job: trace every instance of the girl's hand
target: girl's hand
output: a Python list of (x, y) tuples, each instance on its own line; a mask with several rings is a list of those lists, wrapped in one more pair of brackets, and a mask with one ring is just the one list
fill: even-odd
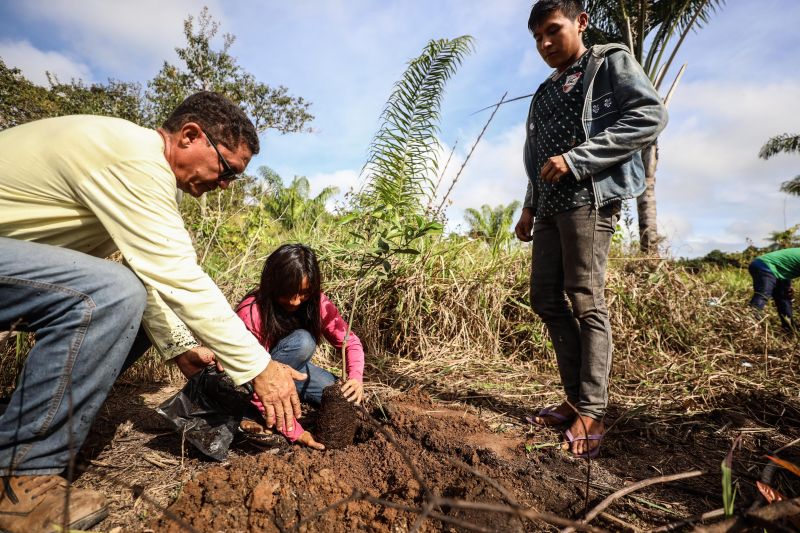
[(353, 402), (357, 405), (360, 405), (364, 394), (363, 383), (355, 379), (349, 379), (342, 387), (342, 391), (348, 402)]
[(318, 450), (323, 450), (326, 448), (323, 444), (316, 441), (311, 433), (305, 430), (301, 435), (295, 442), (300, 443), (310, 448)]

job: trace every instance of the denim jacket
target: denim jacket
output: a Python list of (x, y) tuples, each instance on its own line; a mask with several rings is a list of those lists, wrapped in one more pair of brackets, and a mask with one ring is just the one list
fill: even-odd
[[(566, 162), (576, 179), (591, 179), (596, 208), (615, 201), (637, 197), (645, 191), (645, 173), (640, 151), (656, 139), (667, 123), (667, 113), (662, 100), (641, 67), (625, 46), (618, 44), (594, 45), (590, 50), (591, 55), (583, 77), (584, 101), (582, 120), (587, 140), (564, 154)], [(535, 209), (538, 202), (536, 178), (541, 169), (534, 169), (536, 134), (533, 117), (535, 102), (541, 91), (541, 86), (531, 100), (526, 126), (527, 135), (524, 150), (524, 164), (529, 179), (527, 192), (523, 206)]]

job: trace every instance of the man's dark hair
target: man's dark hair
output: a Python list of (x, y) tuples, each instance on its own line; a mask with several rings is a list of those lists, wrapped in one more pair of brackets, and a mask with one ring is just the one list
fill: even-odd
[(538, 0), (533, 4), (528, 22), (528, 28), (531, 33), (552, 13), (557, 10), (561, 12), (566, 17), (573, 20), (577, 18), (581, 13), (585, 11), (581, 0)]
[(176, 133), (188, 122), (195, 122), (206, 132), (212, 136), (214, 142), (223, 145), (231, 151), (236, 151), (243, 141), (254, 155), (259, 152), (259, 141), (254, 125), (242, 109), (224, 96), (215, 92), (201, 91), (186, 98), (182, 103), (178, 105), (162, 126), (167, 132)]

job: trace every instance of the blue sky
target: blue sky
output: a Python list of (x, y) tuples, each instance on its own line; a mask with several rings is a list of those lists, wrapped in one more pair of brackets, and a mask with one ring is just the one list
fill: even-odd
[[(164, 60), (175, 61), (174, 47), (183, 45), (182, 22), (189, 15), (197, 15), (205, 4), (224, 31), (238, 37), (232, 49), (240, 64), (263, 82), (283, 86), (313, 103), (312, 134), (264, 135), (262, 152), (251, 167), (267, 164), (289, 179), (295, 174), (308, 176), (315, 191), (332, 184), (344, 190), (355, 186), (383, 105), (409, 59), (417, 55), (429, 39), (471, 34), (476, 48), (448, 85), (443, 107), (440, 136), (446, 156), (455, 141), (459, 143), (444, 182), (448, 184), (488, 117), (488, 112), (472, 116), (472, 112), (498, 100), (506, 90), (512, 96), (530, 93), (548, 73), (525, 27), (531, 0), (396, 0), (299, 0), (294, 2), (158, 0), (117, 1), (97, 0), (0, 0), (0, 57), (38, 83), (45, 84), (45, 69), (57, 74), (62, 80), (78, 77), (88, 81), (120, 80), (145, 82), (156, 74)], [(768, 137), (783, 132), (800, 133), (800, 52), (795, 35), (800, 6), (798, 0), (762, 0), (756, 3), (730, 0), (704, 29), (689, 36), (676, 60), (676, 67), (687, 62), (687, 70), (670, 105), (670, 124), (661, 136), (657, 191), (660, 229), (668, 238), (674, 256), (698, 256), (713, 249), (738, 250), (751, 240), (760, 245), (769, 232), (800, 222), (800, 200), (778, 192), (779, 183), (800, 173), (800, 155), (783, 155), (764, 162), (756, 154)], [(521, 160), (526, 101), (501, 108), (454, 189), (448, 211), (451, 229), (460, 225), (464, 208), (521, 200), (526, 182)]]

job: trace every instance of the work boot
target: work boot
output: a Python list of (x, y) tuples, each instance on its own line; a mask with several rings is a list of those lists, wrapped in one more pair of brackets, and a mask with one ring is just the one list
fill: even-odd
[[(12, 533), (34, 533), (55, 531), (54, 525), (61, 527), (64, 519), (64, 507), (67, 491), (67, 482), (63, 477), (51, 476), (12, 476), (2, 478), (2, 485), (0, 495), (0, 531)], [(96, 491), (73, 487), (69, 491), (69, 519), (68, 529), (86, 530), (96, 524), (107, 516), (108, 510), (103, 495)]]

